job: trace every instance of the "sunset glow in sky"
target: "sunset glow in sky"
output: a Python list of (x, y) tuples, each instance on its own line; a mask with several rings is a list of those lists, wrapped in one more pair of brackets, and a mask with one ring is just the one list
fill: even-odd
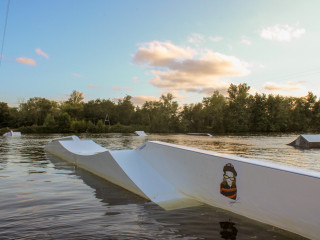
[[(224, 94), (230, 84), (246, 83), (252, 88), (251, 93), (269, 93), (294, 96), (304, 96), (310, 91), (320, 97), (320, 1), (315, 0), (302, 1), (298, 0), (264, 1), (256, 0), (232, 1), (210, 0), (158, 1), (140, 0), (134, 1), (86, 0), (11, 0), (6, 34), (0, 70), (0, 101), (6, 102), (13, 106), (32, 97), (43, 97), (57, 101), (66, 100), (68, 95), (74, 90), (84, 92), (86, 101), (99, 98), (116, 100), (130, 94), (137, 105), (147, 100), (156, 100), (161, 94), (171, 92), (181, 104), (201, 101), (203, 97), (211, 95), (216, 89)], [(0, 5), (0, 37), (1, 45), (5, 21), (7, 1), (1, 0)]]

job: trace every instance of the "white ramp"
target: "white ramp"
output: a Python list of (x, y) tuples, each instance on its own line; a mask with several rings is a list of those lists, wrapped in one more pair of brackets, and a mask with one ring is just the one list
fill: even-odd
[(147, 142), (136, 150), (110, 151), (89, 140), (79, 140), (73, 137), (72, 140), (59, 140), (50, 142), (45, 149), (51, 153), (75, 164), (135, 193), (158, 204), (165, 209), (173, 209), (197, 205), (204, 203), (231, 211), (258, 221), (272, 225), (301, 235), (308, 238), (320, 240), (320, 173), (312, 171), (228, 155), (172, 144), (154, 141)]
[(148, 135), (143, 131), (135, 131), (135, 134), (138, 136), (143, 136), (144, 137)]
[(103, 178), (156, 203), (163, 208), (168, 210), (193, 206), (203, 204), (181, 193), (171, 184), (167, 181), (157, 172), (151, 167), (149, 163), (142, 158), (137, 150), (132, 150), (110, 151), (102, 147), (91, 140), (80, 140), (75, 137), (70, 138), (53, 140), (53, 141), (46, 146), (46, 151), (89, 171)]
[(8, 137), (20, 137), (21, 136), (21, 132), (15, 132), (12, 131), (5, 133), (1, 136)]

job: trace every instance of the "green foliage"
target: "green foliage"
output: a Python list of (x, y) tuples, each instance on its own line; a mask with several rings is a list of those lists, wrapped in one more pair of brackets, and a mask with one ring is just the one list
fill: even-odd
[(184, 127), (187, 129), (184, 129), (188, 132), (203, 132), (204, 123), (205, 119), (204, 116), (205, 112), (203, 111), (203, 107), (201, 103), (197, 103), (197, 104), (184, 105), (183, 110), (181, 113), (182, 119), (184, 119)]
[(131, 126), (126, 126), (119, 123), (116, 124), (111, 126), (110, 128), (110, 132), (123, 133), (131, 133), (135, 131), (133, 127)]
[(18, 108), (9, 107), (6, 103), (0, 101), (0, 128), (4, 130), (14, 128), (24, 133), (31, 133), (72, 132), (79, 133), (83, 132), (98, 133), (114, 132), (131, 133), (137, 130), (143, 130), (147, 132), (162, 133), (197, 132), (223, 133), (256, 132), (280, 132), (301, 131), (306, 132), (311, 131), (320, 132), (320, 102), (314, 94), (310, 92), (304, 97), (286, 97), (278, 95), (253, 94), (249, 93), (250, 88), (247, 84), (231, 85), (227, 90), (228, 96), (223, 95), (216, 90), (211, 96), (203, 98), (201, 103), (186, 104), (180, 108), (172, 94), (162, 95), (158, 101), (147, 101), (140, 108), (133, 105), (131, 96), (127, 96), (115, 103), (109, 99), (97, 99), (84, 102), (83, 94), (74, 90), (67, 101), (59, 103), (38, 97), (31, 98), (26, 102), (20, 104)]
[(173, 101), (174, 98), (172, 94), (168, 93), (167, 95), (162, 95), (159, 101), (147, 101), (142, 107), (140, 112), (141, 116), (141, 120), (140, 124), (143, 123), (150, 127), (151, 132), (165, 133), (172, 132), (177, 132), (181, 131), (180, 117), (178, 113), (178, 103), (175, 101)]
[(35, 125), (33, 124), (40, 125), (38, 126), (43, 125), (44, 122), (47, 115), (47, 114), (52, 112), (54, 108), (56, 108), (57, 104), (56, 102), (48, 100), (44, 98), (34, 97), (35, 98), (31, 98), (25, 103), (21, 103), (19, 107), (22, 114), (21, 115), (21, 121), (23, 125)]
[(3, 102), (0, 102), (0, 128), (7, 127), (9, 123), (9, 118), (10, 116), (8, 104)]
[(265, 94), (259, 95), (261, 94), (256, 93), (254, 97), (250, 95), (249, 105), (250, 113), (250, 117), (249, 121), (250, 125), (250, 131), (255, 132), (266, 132), (267, 130), (268, 125), (267, 106), (267, 98)]
[(84, 98), (84, 94), (81, 92), (74, 90), (73, 91), (70, 95), (68, 100), (67, 103), (73, 105), (81, 104), (82, 103)]
[(249, 93), (250, 87), (244, 84), (235, 85), (231, 84), (228, 90), (228, 95), (229, 95), (227, 108), (226, 111), (226, 115), (225, 119), (226, 123), (226, 130), (229, 132), (245, 132), (249, 131), (249, 121), (250, 117), (249, 102)]
[(76, 133), (81, 133), (86, 131), (87, 129), (87, 124), (85, 120), (74, 120), (72, 121), (71, 122), (70, 127), (71, 131), (75, 132)]
[(100, 120), (104, 120), (108, 114), (108, 116), (110, 121), (110, 124), (114, 124), (118, 122), (118, 118), (117, 109), (116, 110), (117, 105), (113, 102), (108, 99), (108, 100), (102, 99), (104, 100), (98, 99), (94, 100), (90, 100), (88, 103), (84, 104), (84, 108), (83, 108), (85, 120), (97, 123)]
[(203, 109), (204, 113), (204, 117), (205, 125), (211, 128), (213, 132), (217, 133), (221, 133), (225, 131), (225, 115), (227, 104), (226, 99), (223, 95), (218, 92), (220, 91), (215, 91), (211, 97), (204, 98), (202, 102), (204, 107)]
[(131, 123), (131, 119), (134, 113), (134, 106), (131, 101), (132, 96), (127, 96), (122, 100), (120, 100), (118, 101), (117, 110), (119, 116), (119, 120), (121, 124), (128, 125)]
[(60, 132), (69, 132), (70, 130), (71, 123), (71, 119), (70, 115), (66, 112), (63, 112), (59, 114), (57, 118), (57, 127)]
[(45, 119), (43, 126), (47, 127), (48, 128), (52, 128), (56, 127), (56, 122), (54, 118), (53, 114), (48, 113)]

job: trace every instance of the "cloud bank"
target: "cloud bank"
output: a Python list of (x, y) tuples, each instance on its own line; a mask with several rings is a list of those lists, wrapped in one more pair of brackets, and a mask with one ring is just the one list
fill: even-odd
[(264, 84), (264, 89), (271, 91), (278, 91), (291, 92), (296, 91), (301, 89), (301, 82), (289, 82), (285, 84), (279, 84), (272, 82), (266, 82), (268, 83)]
[(190, 48), (185, 48), (177, 46), (169, 42), (165, 42), (153, 41), (155, 42), (145, 43), (139, 48), (134, 56), (135, 63), (140, 64), (147, 67), (152, 75), (154, 76), (150, 81), (151, 84), (163, 90), (170, 91), (178, 90), (179, 91), (205, 93), (210, 94), (215, 90), (224, 90), (230, 85), (222, 79), (228, 77), (243, 76), (249, 74), (248, 64), (235, 57), (222, 54), (211, 51), (202, 52), (198, 52)]
[(294, 27), (287, 24), (276, 24), (276, 25), (264, 28), (260, 31), (260, 36), (265, 39), (274, 41), (283, 42), (288, 42), (294, 39), (295, 39), (299, 38), (307, 32), (304, 28), (299, 28), (298, 26)]

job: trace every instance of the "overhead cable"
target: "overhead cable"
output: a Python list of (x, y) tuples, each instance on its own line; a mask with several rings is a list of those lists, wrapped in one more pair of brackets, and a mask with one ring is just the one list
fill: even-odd
[(4, 29), (3, 34), (2, 44), (1, 48), (0, 59), (0, 67), (1, 67), (3, 56), (3, 51), (5, 38), (7, 25), (8, 17), (10, 2), (10, 0), (8, 0), (6, 14)]

